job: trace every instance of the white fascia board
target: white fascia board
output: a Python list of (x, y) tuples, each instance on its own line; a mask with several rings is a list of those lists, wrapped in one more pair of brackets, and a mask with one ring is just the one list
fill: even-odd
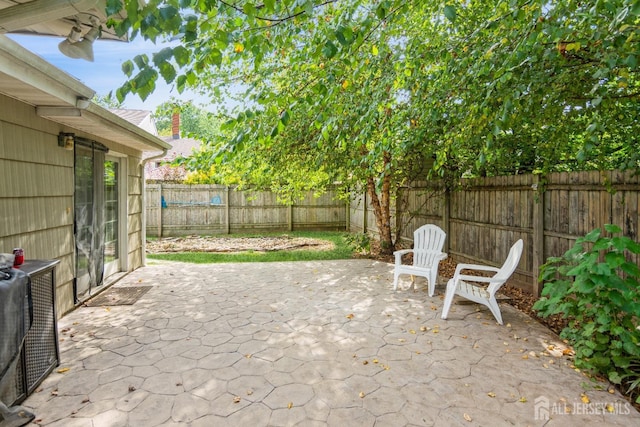
[(143, 143), (151, 148), (158, 150), (169, 150), (172, 146), (158, 137), (150, 133), (138, 126), (126, 120), (106, 109), (92, 102), (87, 108), (86, 111), (88, 113), (87, 117), (91, 117), (94, 122), (100, 122), (112, 127), (116, 126), (122, 131), (127, 133), (139, 140)]

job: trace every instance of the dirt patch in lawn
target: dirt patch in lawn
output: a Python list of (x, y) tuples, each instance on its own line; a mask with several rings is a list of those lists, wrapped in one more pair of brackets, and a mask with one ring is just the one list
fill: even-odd
[(233, 237), (193, 236), (161, 238), (146, 242), (146, 249), (148, 253), (206, 252), (223, 253), (234, 253), (251, 251), (260, 252), (291, 250), (303, 250), (326, 251), (332, 250), (336, 247), (332, 242), (319, 239), (300, 237), (291, 237), (286, 236), (262, 237)]

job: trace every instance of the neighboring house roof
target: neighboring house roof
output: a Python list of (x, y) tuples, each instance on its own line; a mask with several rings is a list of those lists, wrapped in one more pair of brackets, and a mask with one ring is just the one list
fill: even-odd
[(185, 178), (187, 174), (185, 167), (172, 167), (162, 162), (170, 162), (178, 157), (187, 157), (193, 154), (193, 152), (200, 147), (201, 141), (191, 138), (181, 138), (175, 139), (171, 136), (162, 137), (160, 138), (173, 146), (164, 157), (158, 158), (155, 162), (147, 163), (145, 167), (145, 175), (146, 179), (155, 180), (180, 180)]
[(164, 141), (171, 144), (172, 148), (167, 152), (166, 158), (172, 159), (176, 157), (181, 156), (187, 157), (191, 155), (194, 151), (200, 147), (201, 141), (191, 138), (181, 138), (175, 139), (170, 136), (166, 137), (159, 137)]
[(50, 64), (40, 57), (32, 53), (4, 35), (0, 34), (0, 93), (34, 106), (38, 115), (52, 121), (106, 140), (115, 141), (121, 144), (144, 152), (169, 150), (172, 146), (166, 142), (91, 101), (96, 92), (75, 78)]
[(110, 111), (122, 118), (154, 135), (158, 135), (157, 129), (151, 111), (146, 110), (124, 109), (110, 109)]

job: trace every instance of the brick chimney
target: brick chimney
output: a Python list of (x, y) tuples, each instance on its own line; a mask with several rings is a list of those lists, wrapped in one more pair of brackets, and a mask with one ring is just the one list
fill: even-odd
[(174, 112), (172, 116), (172, 135), (173, 139), (180, 139), (180, 113), (178, 112)]

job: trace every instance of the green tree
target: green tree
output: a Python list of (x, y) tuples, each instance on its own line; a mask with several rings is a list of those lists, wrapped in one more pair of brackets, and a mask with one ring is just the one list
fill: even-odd
[(182, 137), (192, 137), (204, 141), (214, 140), (218, 136), (221, 120), (216, 114), (206, 110), (203, 106), (196, 105), (191, 101), (187, 101), (179, 100), (172, 96), (169, 101), (164, 102), (157, 106), (154, 115), (155, 123), (159, 135), (164, 136), (172, 136), (172, 119), (174, 114), (179, 114), (180, 118), (180, 131)]
[(105, 95), (101, 95), (95, 94), (92, 101), (97, 104), (105, 108), (110, 109), (119, 109), (123, 108), (123, 102), (118, 100), (113, 94), (112, 92)]
[(233, 4), (223, 1), (150, 1), (145, 7), (126, 0), (127, 20), (114, 24), (117, 30), (152, 39), (175, 38), (181, 42), (150, 56), (140, 55), (122, 66), (130, 81), (117, 91), (119, 99), (133, 92), (144, 98), (153, 90), (158, 77), (175, 84), (179, 92), (190, 86), (214, 95), (225, 94), (224, 84), (241, 82), (248, 108), (235, 116), (224, 129), (234, 136), (199, 157), (203, 168), (234, 161), (241, 178), (271, 186), (292, 194), (308, 185), (340, 181), (346, 187), (363, 186), (370, 193), (385, 250), (391, 251), (390, 208), (395, 187), (416, 176), (427, 177), (435, 170), (451, 188), (459, 177), (596, 168), (639, 168), (637, 135), (640, 85), (637, 68), (640, 5), (636, 0), (612, 0), (604, 2), (513, 0), (450, 2), (383, 0), (270, 0)]

